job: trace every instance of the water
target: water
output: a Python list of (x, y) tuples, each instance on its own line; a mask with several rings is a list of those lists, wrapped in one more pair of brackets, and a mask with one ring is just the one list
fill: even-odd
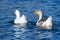
[[(60, 40), (60, 0), (0, 0), (0, 40)], [(38, 15), (35, 15), (34, 12), (36, 10), (42, 10), (43, 14), (44, 12), (44, 17), (47, 18), (48, 16), (52, 16), (53, 17), (54, 27), (52, 30), (49, 30), (38, 28), (35, 24), (38, 19)], [(15, 18), (15, 14), (14, 13), (17, 8), (21, 13), (22, 16), (22, 14), (26, 15), (29, 22), (28, 21), (29, 24), (23, 27), (19, 26), (14, 24), (13, 22)]]

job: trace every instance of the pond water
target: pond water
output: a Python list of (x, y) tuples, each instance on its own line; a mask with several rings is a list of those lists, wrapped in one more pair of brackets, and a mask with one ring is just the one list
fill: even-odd
[[(60, 0), (0, 0), (0, 40), (60, 40)], [(44, 18), (48, 18), (50, 16), (54, 17), (53, 18), (54, 28), (50, 30), (43, 29), (39, 28), (35, 25), (38, 19), (38, 15), (35, 15), (34, 12), (36, 10), (41, 10), (44, 14)], [(28, 21), (28, 25), (24, 26), (24, 27), (17, 25), (16, 25), (12, 22), (14, 21), (16, 17), (14, 13), (17, 8), (21, 13), (22, 16), (23, 14), (26, 15)]]

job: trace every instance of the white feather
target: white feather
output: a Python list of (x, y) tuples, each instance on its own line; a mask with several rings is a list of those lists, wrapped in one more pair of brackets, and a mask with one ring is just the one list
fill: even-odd
[(54, 19), (50, 16), (45, 22), (43, 22), (42, 26), (44, 26), (44, 23), (46, 25), (47, 29), (53, 28), (52, 27), (52, 19)]
[(16, 10), (15, 13), (16, 15), (16, 19), (14, 21), (15, 24), (27, 24), (27, 20), (25, 15), (22, 15), (20, 18), (20, 14), (19, 10)]

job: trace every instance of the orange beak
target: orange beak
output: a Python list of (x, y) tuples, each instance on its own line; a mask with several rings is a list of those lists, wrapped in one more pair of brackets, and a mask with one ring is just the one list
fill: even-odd
[(37, 14), (38, 11), (37, 10), (33, 13), (36, 14)]
[(36, 14), (36, 11), (33, 13)]

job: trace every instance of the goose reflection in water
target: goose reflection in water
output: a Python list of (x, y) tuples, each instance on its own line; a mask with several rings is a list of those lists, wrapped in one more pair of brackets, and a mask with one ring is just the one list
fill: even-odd
[(39, 39), (44, 39), (47, 38), (45, 39), (52, 38), (53, 37), (53, 33), (48, 31), (46, 32), (36, 32), (40, 35), (37, 35), (37, 39), (41, 38)]
[[(53, 37), (53, 32), (51, 31), (47, 31), (41, 30), (39, 29), (38, 31), (38, 28), (31, 31), (27, 30), (26, 27), (22, 27), (21, 25), (21, 27), (18, 25), (14, 25), (14, 29), (15, 33), (14, 34), (15, 40), (21, 40), (19, 39), (24, 40), (29, 40), (35, 38), (36, 40), (41, 39), (43, 39), (48, 38), (46, 39), (51, 38)], [(40, 31), (39, 32), (39, 30), (40, 30)]]
[(25, 28), (25, 26), (15, 25), (14, 24), (14, 29), (15, 33), (14, 34), (15, 40), (18, 39), (20, 39), (23, 35), (23, 33), (27, 31)]

